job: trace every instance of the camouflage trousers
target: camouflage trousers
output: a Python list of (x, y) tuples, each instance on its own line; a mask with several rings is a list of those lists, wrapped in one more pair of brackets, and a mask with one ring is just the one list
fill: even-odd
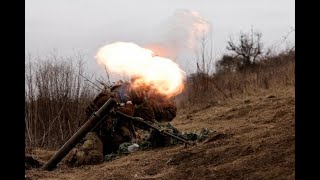
[(113, 153), (118, 151), (120, 145), (125, 142), (131, 142), (132, 136), (129, 130), (125, 127), (120, 127), (120, 128), (111, 133), (89, 132), (85, 137), (69, 154), (66, 161), (68, 165), (73, 166), (77, 166), (95, 164), (99, 164), (104, 160), (104, 156), (108, 154)]
[(76, 148), (75, 148), (68, 154), (66, 162), (68, 165), (75, 166), (80, 166), (86, 164), (97, 164), (103, 161), (104, 158), (103, 153), (103, 144), (96, 132), (89, 132), (86, 136), (81, 143), (78, 144)]

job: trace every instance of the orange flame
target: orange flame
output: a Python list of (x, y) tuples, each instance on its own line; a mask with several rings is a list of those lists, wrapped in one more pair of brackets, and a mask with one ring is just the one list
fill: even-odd
[(116, 43), (109, 44), (99, 49), (99, 50), (96, 56), (98, 63), (105, 65), (108, 70), (114, 73), (120, 74), (124, 74), (132, 77), (133, 76), (139, 77), (139, 80), (134, 82), (133, 87), (141, 86), (143, 84), (163, 95), (167, 97), (175, 96), (181, 93), (184, 87), (185, 72), (179, 68), (178, 64), (169, 59), (155, 55), (151, 50), (143, 48), (133, 43), (123, 42), (114, 42)]

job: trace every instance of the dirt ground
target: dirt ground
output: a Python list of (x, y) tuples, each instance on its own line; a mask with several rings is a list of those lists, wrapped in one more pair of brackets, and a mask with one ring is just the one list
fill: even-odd
[[(138, 151), (128, 155), (112, 161), (97, 165), (91, 165), (75, 168), (66, 167), (62, 161), (58, 168), (52, 171), (44, 171), (35, 168), (30, 170), (26, 170), (27, 179), (58, 180), (63, 180), (120, 179), (295, 179), (295, 96), (294, 87), (284, 89), (272, 90), (250, 96), (216, 103), (210, 103), (188, 109), (179, 110), (178, 115), (172, 122), (175, 127), (182, 131), (200, 131), (203, 127), (217, 132), (207, 140), (192, 147), (186, 147), (179, 145), (147, 151)], [(41, 162), (45, 162), (55, 153), (51, 151), (35, 150), (32, 153), (34, 157)]]

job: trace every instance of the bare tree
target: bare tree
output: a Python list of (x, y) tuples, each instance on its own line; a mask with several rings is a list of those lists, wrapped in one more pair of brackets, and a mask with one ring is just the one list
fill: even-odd
[(30, 54), (26, 54), (25, 79), (25, 124), (26, 146), (31, 147), (49, 147), (53, 148), (58, 147), (77, 130), (81, 121), (85, 118), (84, 110), (98, 91), (92, 88), (92, 84), (87, 83), (83, 77), (85, 74), (85, 65), (84, 56), (80, 54), (70, 57), (61, 57), (53, 51), (48, 57), (35, 59)]
[(193, 99), (205, 99), (205, 96), (207, 96), (207, 93), (202, 93), (205, 92), (210, 88), (209, 85), (210, 74), (212, 70), (213, 66), (213, 49), (212, 32), (211, 30), (207, 33), (203, 32), (198, 38), (198, 43), (196, 48), (194, 52), (194, 60), (196, 64), (196, 72), (189, 75), (188, 80), (187, 79), (188, 86), (193, 93), (188, 93), (188, 99), (192, 100)]
[(251, 32), (252, 33), (248, 33), (240, 32), (240, 34), (239, 43), (234, 42), (231, 37), (229, 41), (228, 40), (227, 50), (232, 51), (234, 54), (233, 58), (236, 58), (241, 57), (238, 59), (242, 61), (240, 63), (242, 67), (244, 67), (256, 63), (257, 59), (261, 56), (263, 52), (262, 51), (263, 45), (261, 41), (262, 33), (258, 32), (254, 32), (253, 28), (252, 27)]
[(211, 71), (211, 67), (213, 60), (212, 47), (213, 49), (212, 37), (212, 33), (210, 30), (210, 34), (206, 35), (204, 32), (199, 39), (199, 45), (197, 49), (195, 51), (195, 56), (197, 68), (197, 73), (202, 73), (207, 74)]

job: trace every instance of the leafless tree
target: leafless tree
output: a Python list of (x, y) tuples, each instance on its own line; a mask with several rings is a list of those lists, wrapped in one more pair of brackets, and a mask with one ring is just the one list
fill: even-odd
[(198, 48), (195, 51), (195, 56), (197, 68), (197, 73), (200, 73), (209, 74), (211, 70), (213, 59), (213, 52), (212, 54), (213, 48), (212, 35), (212, 31), (211, 31), (207, 34), (203, 33), (199, 38), (199, 44)]
[(80, 54), (70, 57), (60, 57), (56, 52), (52, 52), (49, 56), (35, 58), (28, 54), (26, 55), (25, 78), (25, 124), (26, 146), (31, 147), (45, 147), (50, 148), (58, 147), (78, 129), (79, 123), (84, 117), (84, 110), (97, 92), (96, 90), (92, 88), (92, 84), (87, 83), (81, 75), (85, 73), (85, 65), (84, 56)]
[(235, 58), (241, 57), (238, 59), (241, 60), (240, 64), (242, 65), (241, 66), (245, 67), (251, 64), (255, 64), (257, 60), (263, 53), (262, 51), (263, 45), (261, 41), (262, 33), (258, 32), (254, 32), (253, 28), (252, 28), (250, 33), (248, 33), (240, 32), (239, 42), (237, 44), (231, 37), (230, 39), (227, 43), (227, 50), (232, 51), (234, 59)]
[[(189, 75), (187, 82), (190, 89), (188, 91), (192, 92), (193, 93), (188, 93), (188, 99), (192, 100), (197, 99), (205, 99), (205, 97), (209, 94), (208, 90), (210, 89), (209, 84), (209, 80), (212, 73), (214, 57), (213, 54), (213, 47), (212, 32), (210, 29), (208, 33), (204, 33), (204, 31), (198, 38), (198, 43), (196, 48), (194, 52), (194, 60), (196, 67), (196, 72)], [(191, 101), (188, 102), (192, 103)]]

